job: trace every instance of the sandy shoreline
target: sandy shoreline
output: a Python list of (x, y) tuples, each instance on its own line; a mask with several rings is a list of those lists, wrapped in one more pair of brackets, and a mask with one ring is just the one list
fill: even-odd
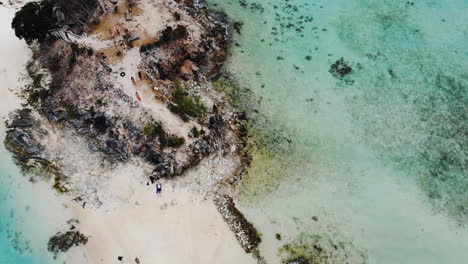
[[(59, 260), (74, 263), (82, 254), (88, 263), (135, 263), (134, 258), (138, 257), (142, 263), (201, 263), (205, 264), (214, 263), (255, 263), (253, 257), (244, 252), (226, 223), (225, 223), (205, 190), (211, 188), (202, 185), (224, 177), (235, 167), (233, 155), (225, 159), (214, 156), (212, 160), (208, 160), (205, 165), (201, 165), (179, 179), (163, 182), (163, 194), (157, 197), (153, 185), (147, 186), (142, 169), (127, 168), (109, 176), (109, 191), (117, 202), (114, 206), (105, 206), (97, 208), (76, 203), (70, 195), (56, 195), (54, 190), (47, 184), (40, 184), (41, 190), (49, 194), (48, 199), (54, 199), (53, 204), (62, 204), (63, 206), (37, 209), (50, 217), (56, 215), (66, 215), (79, 221), (78, 230), (89, 237), (89, 242), (83, 247), (73, 248), (67, 253), (59, 254)], [(12, 41), (3, 42), (0, 49), (2, 61), (7, 62), (0, 70), (2, 85), (0, 92), (1, 135), (3, 140), (5, 133), (4, 119), (8, 112), (20, 106), (19, 101), (7, 88), (14, 88), (18, 83), (18, 73), (24, 70), (24, 63), (31, 54), (25, 44), (15, 38), (11, 31), (7, 35)], [(10, 14), (2, 23), (8, 23), (9, 31), (10, 18), (15, 10), (2, 8), (1, 11)], [(67, 225), (64, 223), (56, 227), (54, 232), (67, 231)], [(118, 256), (122, 256), (124, 261), (118, 262)], [(47, 219), (40, 216), (38, 220)]]
[(233, 263), (255, 263), (252, 257), (243, 252), (232, 233), (222, 219), (213, 203), (209, 200), (204, 200), (184, 188), (173, 187), (165, 183), (163, 186), (164, 190), (161, 196), (155, 195), (154, 186), (139, 186), (126, 205), (107, 211), (96, 209), (83, 209), (75, 203), (70, 204), (71, 210), (80, 223), (78, 227), (81, 232), (90, 236), (89, 242), (83, 247), (88, 263), (116, 263), (118, 256), (122, 256), (125, 263), (133, 263), (134, 258), (138, 257), (142, 263)]

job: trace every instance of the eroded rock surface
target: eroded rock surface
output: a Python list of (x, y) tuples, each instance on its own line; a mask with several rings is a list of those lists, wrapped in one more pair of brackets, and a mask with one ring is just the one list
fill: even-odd
[(226, 195), (219, 195), (215, 197), (214, 201), (220, 213), (225, 221), (229, 226), (231, 230), (235, 235), (238, 241), (243, 248), (246, 252), (250, 252), (255, 249), (256, 249), (261, 240), (260, 236), (255, 228), (244, 216), (235, 206), (235, 204), (232, 198)]

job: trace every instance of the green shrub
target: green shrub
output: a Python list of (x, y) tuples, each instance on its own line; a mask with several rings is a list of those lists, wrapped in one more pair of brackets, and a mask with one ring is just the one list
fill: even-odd
[(188, 121), (188, 117), (201, 118), (205, 115), (207, 109), (206, 109), (205, 105), (201, 102), (200, 97), (191, 97), (187, 96), (185, 90), (179, 82), (175, 80), (175, 88), (172, 94), (172, 98), (174, 104), (169, 107), (171, 111), (179, 115), (184, 121)]
[(77, 60), (75, 54), (76, 53), (72, 53), (69, 60), (69, 66), (71, 67), (75, 64)]
[(73, 105), (67, 105), (66, 109), (67, 113), (67, 117), (70, 119), (75, 119), (79, 118), (79, 112), (75, 106)]
[(27, 101), (28, 104), (32, 106), (36, 106), (43, 100), (48, 96), (48, 90), (41, 86), (45, 75), (36, 70), (33, 65), (32, 61), (29, 61), (26, 67), (27, 74), (28, 74), (32, 81), (23, 87), (23, 93), (24, 97)]
[(155, 123), (157, 124), (151, 124), (147, 125), (143, 128), (143, 132), (146, 137), (151, 139), (157, 137), (158, 137), (160, 144), (162, 148), (171, 147), (177, 148), (185, 144), (185, 140), (183, 137), (179, 137), (172, 135), (168, 135), (167, 133), (159, 123)]
[(71, 43), (70, 45), (71, 49), (71, 52), (69, 64), (70, 67), (74, 65), (76, 63), (77, 59), (77, 57), (83, 54), (88, 54), (86, 55), (91, 56), (94, 52), (95, 51), (91, 48), (81, 47), (75, 43)]
[(185, 141), (186, 140), (182, 137), (173, 136), (169, 136), (167, 139), (167, 145), (170, 147), (178, 148), (179, 147), (183, 145), (184, 145)]
[(162, 34), (159, 39), (158, 39), (151, 43), (143, 45), (140, 48), (140, 52), (142, 53), (148, 50), (155, 48), (157, 48), (165, 44), (167, 44), (171, 42), (176, 40), (185, 38), (188, 34), (186, 29), (184, 26), (178, 25), (176, 29), (173, 30), (172, 27), (168, 26), (162, 33)]
[(146, 137), (150, 137), (153, 136), (154, 128), (154, 126), (152, 125), (147, 125), (143, 128), (143, 132)]
[(200, 133), (196, 127), (194, 127), (196, 126), (192, 127), (191, 131), (194, 137), (197, 138), (200, 136)]

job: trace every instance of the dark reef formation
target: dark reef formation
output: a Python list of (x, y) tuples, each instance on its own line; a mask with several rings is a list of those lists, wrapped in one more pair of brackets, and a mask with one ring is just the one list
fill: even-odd
[(335, 63), (331, 65), (329, 72), (335, 77), (344, 77), (349, 74), (351, 73), (352, 69), (348, 64), (349, 63), (345, 62), (343, 58), (338, 59)]
[(238, 241), (243, 248), (248, 253), (257, 248), (257, 247), (261, 241), (260, 235), (253, 225), (249, 222), (247, 220), (244, 216), (235, 206), (235, 204), (232, 198), (226, 195), (218, 195), (214, 200), (216, 206), (226, 222), (234, 233)]
[(56, 258), (59, 253), (66, 252), (73, 247), (76, 247), (81, 245), (85, 245), (88, 241), (89, 238), (78, 231), (75, 226), (79, 224), (79, 222), (77, 219), (71, 219), (66, 223), (69, 224), (69, 230), (62, 232), (58, 232), (53, 236), (49, 240), (47, 245), (48, 251), (53, 252)]
[(68, 231), (64, 233), (59, 232), (49, 239), (48, 245), (48, 249), (50, 252), (54, 252), (55, 254), (68, 251), (70, 248), (78, 246), (82, 244), (86, 244), (88, 242), (88, 238), (79, 232), (77, 231)]

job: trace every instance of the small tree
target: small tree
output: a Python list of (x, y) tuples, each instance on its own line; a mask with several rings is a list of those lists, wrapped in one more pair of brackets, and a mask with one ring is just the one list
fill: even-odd
[(49, 30), (54, 26), (55, 20), (55, 16), (53, 16), (53, 4), (49, 1), (45, 0), (40, 2), (32, 2), (28, 3), (21, 8), (16, 14), (12, 22), (12, 27), (15, 31), (16, 36), (21, 39), (25, 39), (26, 43), (31, 44), (33, 40), (37, 40), (41, 42), (45, 39)]

